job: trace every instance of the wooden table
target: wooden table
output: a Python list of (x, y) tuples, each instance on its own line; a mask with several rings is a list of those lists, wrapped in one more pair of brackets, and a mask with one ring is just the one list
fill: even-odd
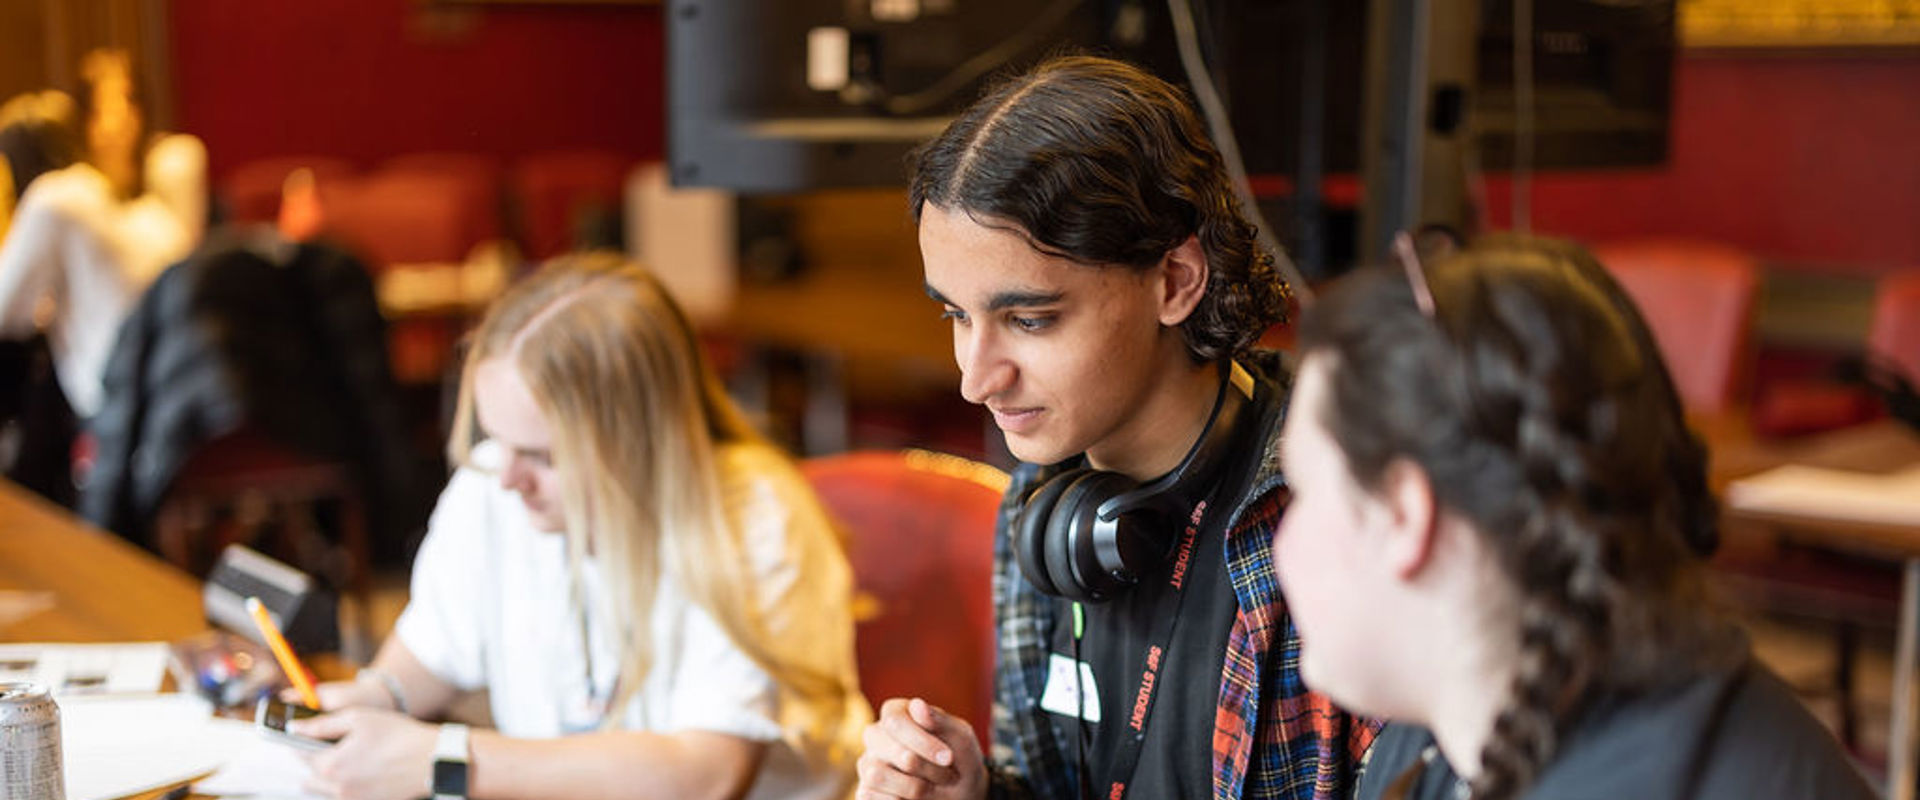
[[(1800, 514), (1764, 513), (1727, 508), (1724, 517), (1734, 536), (1742, 528), (1791, 534), (1798, 540), (1866, 555), (1904, 561), (1904, 570), (1897, 633), (1888, 757), (1889, 796), (1898, 800), (1914, 798), (1917, 738), (1916, 673), (1920, 671), (1920, 528)], [(1793, 439), (1772, 441), (1755, 438), (1741, 416), (1733, 415), (1693, 421), (1711, 448), (1710, 480), (1717, 494), (1735, 479), (1787, 464), (1885, 474), (1920, 462), (1920, 434), (1894, 420), (1884, 420), (1848, 429)]]
[[(51, 606), (10, 623), (0, 622), (0, 642), (58, 642), (95, 643), (136, 641), (174, 641), (209, 629), (202, 610), (202, 584), (195, 578), (118, 537), (95, 528), (9, 482), (0, 479), (0, 591), (44, 593), (51, 598)], [(321, 657), (307, 662), (317, 673), (335, 677), (350, 673), (350, 668), (337, 658)], [(134, 796), (134, 800), (160, 797), (164, 790)]]
[(189, 575), (117, 537), (94, 528), (10, 482), (0, 481), (0, 590), (49, 593), (51, 607), (0, 628), (0, 642), (102, 642), (172, 640), (185, 638), (208, 628), (202, 612), (201, 584)]

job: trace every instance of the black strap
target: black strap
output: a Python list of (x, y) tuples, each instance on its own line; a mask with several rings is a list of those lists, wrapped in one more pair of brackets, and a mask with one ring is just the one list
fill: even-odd
[[(1119, 800), (1124, 797), (1142, 755), (1148, 720), (1160, 692), (1159, 675), (1169, 655), (1169, 648), (1188, 595), (1183, 590), (1191, 553), (1196, 544), (1202, 518), (1208, 504), (1203, 500), (1195, 506), (1187, 521), (1174, 562), (1174, 568), (1167, 577), (1171, 590), (1178, 598), (1169, 613), (1162, 616), (1149, 642), (1140, 677), (1133, 685), (1133, 702), (1128, 705), (1129, 712), (1125, 719), (1107, 721), (1102, 724), (1122, 724), (1132, 729), (1130, 733), (1123, 732), (1119, 747), (1111, 764), (1111, 781), (1104, 797), (1108, 800)], [(1086, 791), (1089, 784), (1085, 760), (1082, 755), (1080, 769), (1082, 792)], [(1084, 738), (1087, 734), (1083, 712), (1079, 720), (1080, 735)], [(1076, 640), (1075, 671), (1079, 669), (1078, 644)]]

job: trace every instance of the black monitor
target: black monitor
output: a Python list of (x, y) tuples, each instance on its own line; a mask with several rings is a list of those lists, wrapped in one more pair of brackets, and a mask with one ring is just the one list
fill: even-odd
[[(1068, 48), (1123, 57), (1185, 84), (1163, 0), (669, 0), (666, 7), (668, 161), (675, 184), (718, 187), (751, 193), (861, 186), (898, 186), (906, 180), (906, 155), (979, 95), (985, 81)], [(1349, 0), (1194, 0), (1204, 50), (1227, 102), (1249, 173), (1292, 176), (1298, 170), (1302, 97), (1325, 98), (1318, 147), (1323, 172), (1358, 172), (1368, 4)], [(1674, 0), (1535, 0), (1535, 168), (1657, 165), (1665, 159), (1674, 33)], [(1512, 154), (1511, 0), (1483, 0), (1476, 86), (1469, 90), (1486, 168), (1504, 168)], [(809, 31), (842, 29), (851, 77), (840, 90), (818, 90), (808, 84)], [(1306, 36), (1325, 44), (1324, 86), (1315, 93), (1300, 85)]]
[[(832, 187), (903, 184), (909, 150), (938, 133), (955, 114), (978, 96), (982, 79), (954, 80), (956, 70), (1030, 29), (1035, 12), (1032, 0), (670, 0), (666, 6), (668, 166), (675, 185), (715, 186), (746, 192), (777, 192)], [(1068, 2), (1058, 23), (1029, 37), (1032, 43), (972, 65), (988, 75), (1033, 64), (1066, 42), (1092, 42), (1095, 16), (1086, 10), (1100, 3)], [(849, 79), (841, 90), (820, 89), (809, 85), (809, 36), (816, 29), (842, 30)]]
[[(1675, 5), (1673, 0), (1535, 0), (1533, 48), (1534, 167), (1553, 169), (1656, 166), (1665, 162), (1668, 150), (1672, 67), (1675, 51)], [(1513, 165), (1514, 141), (1513, 0), (1483, 0), (1477, 61), (1476, 122), (1483, 167), (1502, 170)]]

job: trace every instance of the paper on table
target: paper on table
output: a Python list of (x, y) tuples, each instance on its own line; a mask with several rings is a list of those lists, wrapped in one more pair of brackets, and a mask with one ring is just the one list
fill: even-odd
[(217, 769), (238, 746), (257, 735), (250, 724), (212, 718), (208, 703), (189, 695), (169, 694), (136, 696), (77, 696), (57, 698), (61, 713), (62, 747), (67, 800), (107, 800), (181, 783)]
[(304, 793), (301, 788), (310, 775), (310, 771), (299, 750), (294, 746), (268, 738), (265, 734), (255, 733), (250, 740), (238, 745), (227, 762), (216, 774), (195, 784), (193, 789), (197, 794), (219, 796), (241, 796), (293, 800), (322, 800), (315, 795)]
[(165, 642), (102, 644), (0, 644), (0, 681), (29, 681), (49, 687), (59, 696), (89, 693), (131, 693), (152, 694), (161, 690), (168, 651)]
[(1886, 474), (1859, 473), (1797, 465), (1785, 465), (1757, 475), (1732, 482), (1727, 488), (1727, 503), (1732, 508), (1746, 511), (1816, 517), (1864, 523), (1920, 527), (1920, 466)]

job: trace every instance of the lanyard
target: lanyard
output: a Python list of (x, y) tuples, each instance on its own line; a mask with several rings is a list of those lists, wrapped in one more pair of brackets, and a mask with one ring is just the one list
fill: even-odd
[(598, 692), (593, 672), (592, 648), (588, 609), (583, 597), (584, 587), (576, 585), (570, 595), (570, 606), (579, 623), (580, 658), (584, 697), (562, 699), (560, 709), (560, 723), (563, 735), (592, 732), (600, 729), (611, 710), (610, 706), (618, 692), (621, 676), (617, 671), (612, 685), (605, 694)]
[[(1169, 648), (1188, 595), (1184, 591), (1184, 585), (1201, 522), (1207, 504), (1204, 500), (1195, 506), (1188, 519), (1167, 580), (1169, 589), (1176, 597), (1170, 613), (1162, 615), (1157, 623), (1144, 654), (1144, 664), (1125, 720), (1112, 720), (1127, 726), (1111, 764), (1112, 780), (1104, 797), (1108, 800), (1119, 800), (1124, 797), (1142, 754), (1148, 719), (1158, 696), (1159, 673), (1169, 654)], [(1083, 798), (1089, 796), (1090, 779), (1082, 746), (1079, 760), (1080, 788)], [(1074, 654), (1077, 676), (1080, 659), (1079, 648), (1082, 631), (1076, 607)], [(1082, 745), (1088, 735), (1084, 715), (1080, 715), (1078, 726)]]

